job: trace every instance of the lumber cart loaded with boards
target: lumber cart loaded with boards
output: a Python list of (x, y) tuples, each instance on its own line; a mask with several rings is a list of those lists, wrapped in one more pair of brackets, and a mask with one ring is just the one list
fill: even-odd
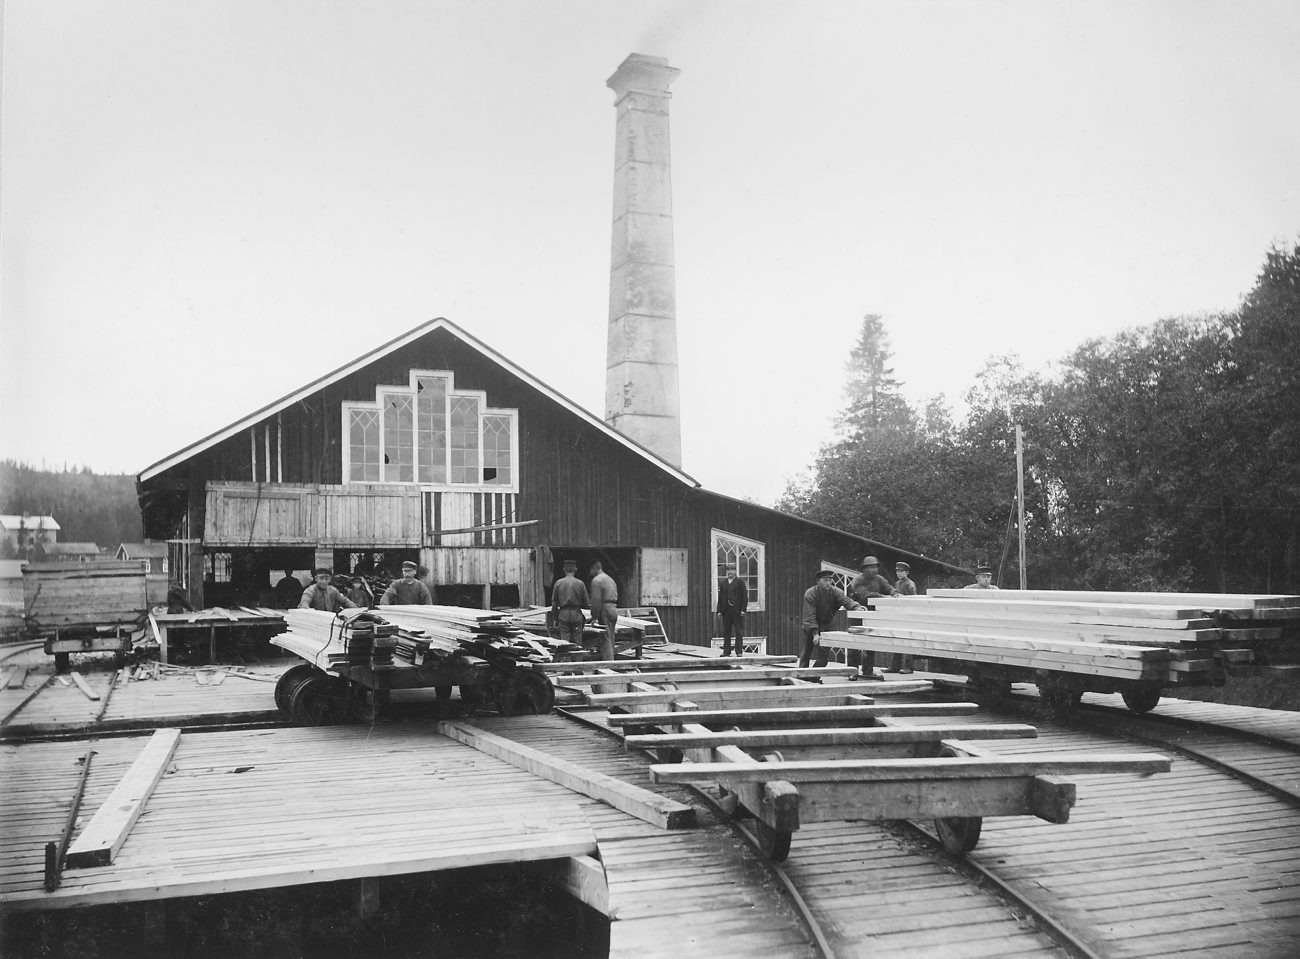
[(1300, 621), (1300, 597), (1283, 595), (1102, 592), (1026, 590), (939, 589), (922, 596), (872, 598), (869, 611), (851, 611), (849, 631), (823, 633), (820, 642), (831, 647), (906, 654), (927, 659), (931, 670), (966, 675), (969, 695), (984, 706), (995, 707), (1004, 701), (1016, 681), (1037, 685), (1042, 712), (1051, 718), (1066, 719), (1076, 709), (1084, 692), (1119, 693), (1132, 712), (1143, 713), (1155, 708), (1166, 689), (1223, 684), (1229, 670), (1300, 646), (1294, 632)]
[(503, 715), (548, 713), (554, 704), (554, 687), (539, 666), (571, 651), (568, 644), (526, 635), (504, 614), (469, 608), (433, 606), (383, 606), (376, 610), (348, 609), (335, 614), (306, 608), (282, 611), (287, 630), (269, 641), (305, 660), (286, 671), (275, 686), (275, 701), (280, 713), (300, 726), (376, 721), (390, 705), (394, 691), (434, 688), (444, 708), (455, 685), (465, 706), (493, 708)]
[(623, 733), (626, 747), (652, 751), (661, 762), (650, 767), (651, 780), (722, 787), (725, 804), (753, 817), (760, 850), (777, 862), (787, 857), (794, 832), (806, 823), (833, 820), (933, 819), (938, 840), (952, 853), (969, 852), (978, 842), (984, 817), (1032, 815), (1051, 823), (1067, 823), (1077, 786), (1062, 775), (1121, 773), (1145, 775), (1170, 771), (1170, 760), (1157, 754), (994, 753), (979, 742), (1036, 738), (1033, 725), (962, 722), (979, 708), (977, 704), (881, 702), (930, 687), (928, 682), (844, 683), (844, 667), (793, 669), (778, 657), (764, 657), (764, 666), (699, 666), (688, 669), (628, 671), (607, 662), (589, 676), (564, 675), (567, 666), (548, 666), (559, 684), (622, 690), (588, 694), (588, 705), (607, 708), (606, 726)]
[(26, 634), (33, 639), (44, 639), (44, 652), (54, 657), (56, 672), (67, 672), (72, 653), (113, 652), (116, 666), (123, 666), (132, 650), (134, 640), (143, 636), (148, 610), (146, 591), (146, 561), (86, 561), (31, 562), (23, 568), (24, 620)]

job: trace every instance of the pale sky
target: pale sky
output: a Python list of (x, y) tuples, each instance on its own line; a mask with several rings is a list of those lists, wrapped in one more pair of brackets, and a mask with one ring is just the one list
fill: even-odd
[(939, 393), (958, 401), (987, 357), (1015, 349), (1030, 368), (1045, 367), (1084, 340), (1170, 316), (1233, 309), (1251, 286), (1268, 247), (1300, 238), (1300, 4), (1293, 0), (936, 2), (520, 0), (7, 0), (4, 6), (0, 227), (0, 456), (132, 473), (429, 319), (443, 315), (592, 412), (603, 417), (615, 110), (605, 80), (631, 52), (667, 57), (676, 68), (671, 117), (684, 469), (712, 490), (771, 503), (831, 434), (831, 415), (843, 404), (844, 362), (866, 312), (882, 313), (891, 332), (897, 375), (915, 402)]

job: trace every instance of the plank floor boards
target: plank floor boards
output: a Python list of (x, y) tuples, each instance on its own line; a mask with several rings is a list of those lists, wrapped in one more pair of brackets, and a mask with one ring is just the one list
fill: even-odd
[[(53, 895), (42, 892), (44, 843), (59, 837), (87, 743), (70, 741), (0, 746), (0, 759), (11, 781), (25, 784), (20, 792), (3, 794), (5, 844), (0, 850), (0, 896), (10, 905), (62, 906), (262, 888), (310, 882), (595, 853), (595, 834), (569, 791), (435, 734), (428, 725), (245, 731), (183, 735), (169, 768), (112, 866), (65, 871), (63, 887)], [(98, 741), (79, 820), (86, 823), (140, 752), (147, 736)]]

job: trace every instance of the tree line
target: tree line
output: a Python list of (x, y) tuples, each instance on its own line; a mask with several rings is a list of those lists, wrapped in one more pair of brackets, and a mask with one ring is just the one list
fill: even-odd
[(843, 439), (822, 447), (805, 480), (790, 483), (777, 506), (790, 512), (965, 567), (986, 561), (1000, 571), (1003, 586), (1017, 586), (1015, 426), (1023, 428), (1026, 567), (1029, 588), (1300, 593), (1300, 246), (1270, 249), (1252, 290), (1236, 310), (1220, 315), (1170, 318), (1111, 337), (1085, 341), (1047, 371), (1026, 371), (1013, 353), (989, 359), (965, 397), (967, 411), (958, 421), (940, 398), (917, 410), (902, 397), (883, 320), (868, 314), (848, 364)]
[[(140, 542), (143, 538), (142, 518), (136, 495), (134, 475), (126, 474), (96, 474), (86, 466), (56, 470), (41, 469), (9, 459), (0, 460), (0, 514), (50, 515), (59, 523), (58, 542), (94, 542), (104, 550), (114, 550), (121, 542)], [(3, 540), (0, 550), (6, 553), (2, 558), (14, 558), (12, 545)]]

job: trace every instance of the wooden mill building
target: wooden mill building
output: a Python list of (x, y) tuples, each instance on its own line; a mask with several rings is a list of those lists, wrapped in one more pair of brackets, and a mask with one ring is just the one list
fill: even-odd
[(922, 586), (926, 576), (962, 571), (895, 548), (701, 488), (694, 479), (580, 407), (445, 319), (432, 320), (143, 470), (136, 479), (147, 537), (170, 542), (170, 579), (184, 587), (195, 607), (271, 602), (273, 584), (289, 569), (304, 578), (313, 567), (395, 573), (402, 559), (416, 559), (438, 603), (486, 608), (549, 604), (549, 590), (567, 558), (578, 559), (582, 576), (596, 557), (619, 584), (621, 606), (656, 606), (672, 640), (706, 645), (714, 634), (717, 577), (722, 564), (735, 561), (751, 592), (745, 634), (768, 637), (768, 651), (793, 652), (798, 638), (802, 593), (824, 566), (850, 577), (866, 551), (878, 555), (886, 569), (906, 557)]

